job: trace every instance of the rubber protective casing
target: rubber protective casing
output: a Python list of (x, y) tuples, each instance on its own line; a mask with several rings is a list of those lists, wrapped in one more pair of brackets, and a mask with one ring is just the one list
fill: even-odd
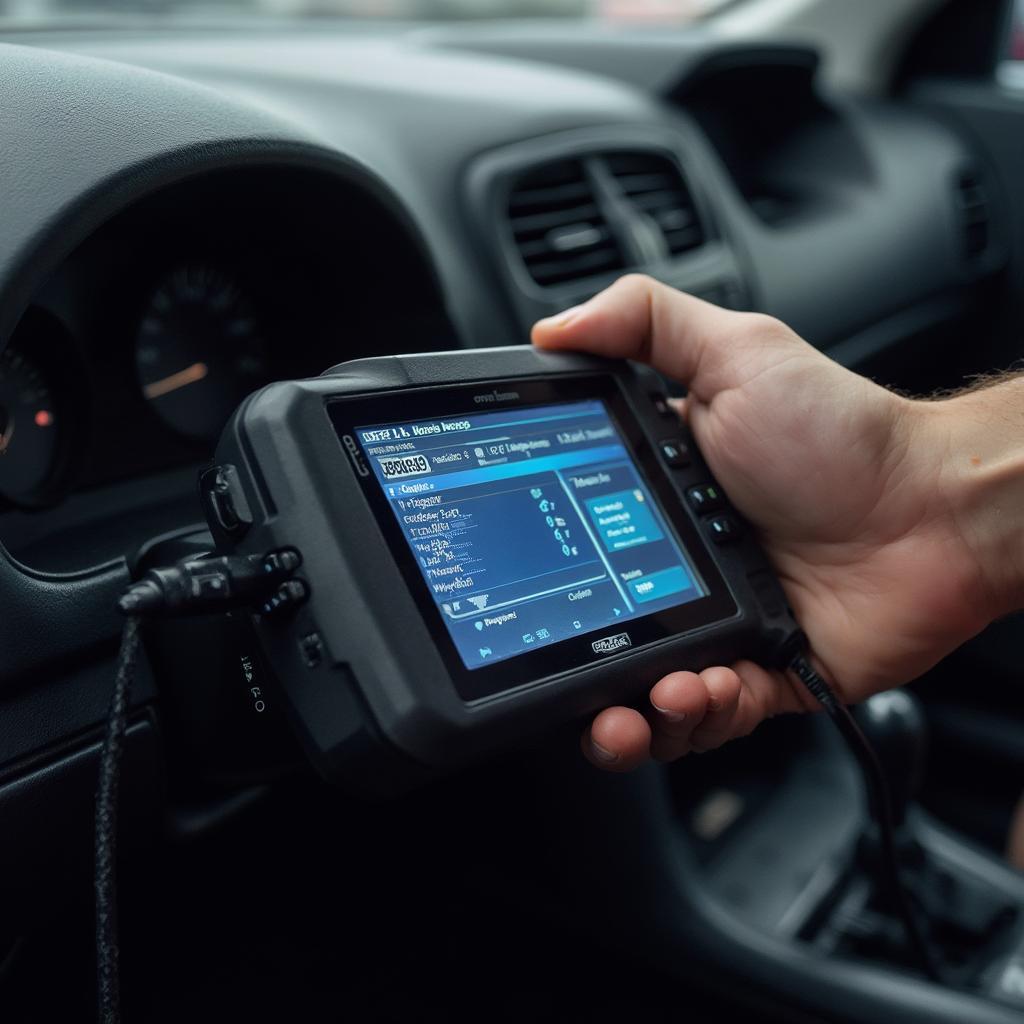
[(229, 422), (216, 452), (218, 466), (233, 466), (253, 522), (243, 529), (225, 530), (208, 491), (202, 495), (212, 530), (222, 550), (260, 554), (293, 546), (304, 558), (296, 576), (308, 585), (310, 599), (297, 608), (255, 618), (256, 629), (312, 761), (325, 777), (366, 793), (385, 793), (509, 746), (556, 723), (585, 715), (614, 703), (641, 701), (649, 687), (666, 673), (681, 669), (698, 670), (746, 656), (773, 665), (798, 629), (766, 558), (733, 509), (721, 510), (741, 526), (734, 541), (720, 546), (710, 541), (705, 518), (688, 509), (735, 603), (735, 614), (689, 632), (615, 654), (471, 705), (460, 700), (433, 638), (366, 499), (353, 464), (325, 410), (330, 399), (511, 380), (613, 375), (649, 445), (674, 436), (689, 446), (693, 461), (681, 468), (661, 466), (682, 505), (687, 487), (714, 481), (685, 428), (651, 400), (661, 392), (660, 378), (645, 368), (573, 354), (541, 353), (527, 346), (362, 359), (337, 366), (318, 379), (275, 383), (250, 396)]

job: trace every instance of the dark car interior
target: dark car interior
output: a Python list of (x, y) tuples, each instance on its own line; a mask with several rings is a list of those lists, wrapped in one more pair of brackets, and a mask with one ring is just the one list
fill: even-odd
[[(938, 394), (1024, 357), (1024, 76), (1013, 74), (1013, 4), (997, 0), (914, 3), (870, 89), (835, 76), (827, 54), (807, 40), (719, 34), (709, 26), (615, 28), (579, 19), (400, 21), (225, 18), (199, 28), (138, 18), (0, 29), (0, 1020), (11, 1023), (96, 1020), (92, 801), (121, 628), (115, 600), (152, 551), (191, 541), (206, 529), (195, 483), (233, 409), (270, 380), (310, 377), (354, 357), (526, 344), (531, 323), (581, 301), (636, 270), (720, 305), (776, 315), (840, 363), (911, 395)], [(371, 800), (325, 781), (312, 769), (269, 678), (258, 702), (239, 669), (240, 642), (209, 618), (156, 624), (147, 632), (126, 733), (119, 816), (121, 965), (125, 1021), (501, 1021), (1012, 1022), (1024, 1012), (1024, 877), (1003, 861), (1008, 825), (1024, 786), (1024, 634), (1019, 616), (997, 623), (910, 687), (912, 699), (867, 722), (906, 825), (913, 898), (929, 917), (950, 971), (939, 984), (908, 957), (897, 923), (874, 899), (863, 852), (868, 820), (857, 770), (823, 715), (779, 718), (719, 751), (612, 777), (582, 759), (575, 720), (399, 796)], [(642, 218), (648, 244), (623, 245), (608, 223)], [(184, 389), (167, 385), (195, 365), (206, 374)]]

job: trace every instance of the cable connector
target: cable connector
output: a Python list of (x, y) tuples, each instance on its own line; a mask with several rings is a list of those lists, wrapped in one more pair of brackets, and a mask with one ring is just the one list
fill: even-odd
[(118, 608), (124, 615), (141, 617), (201, 615), (261, 603), (276, 592), (301, 565), (301, 556), (296, 550), (289, 548), (262, 555), (241, 555), (190, 557), (168, 567), (149, 570), (142, 578), (129, 586), (118, 600)]
[(814, 698), (830, 713), (835, 711), (839, 704), (838, 697), (824, 679), (817, 673), (808, 660), (805, 654), (801, 653), (794, 657), (788, 666)]

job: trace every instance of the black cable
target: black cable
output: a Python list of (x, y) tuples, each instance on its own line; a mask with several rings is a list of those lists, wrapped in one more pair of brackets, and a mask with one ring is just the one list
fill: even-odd
[(119, 952), (117, 920), (116, 872), (117, 811), (121, 761), (131, 690), (139, 644), (139, 620), (132, 616), (127, 618), (123, 633), (103, 744), (101, 752), (95, 815), (95, 861), (94, 874), (98, 1001), (100, 1024), (120, 1024)]
[(858, 763), (865, 785), (869, 809), (878, 829), (882, 882), (898, 915), (908, 943), (921, 968), (934, 981), (943, 982), (942, 972), (919, 925), (901, 879), (893, 821), (891, 798), (887, 779), (875, 751), (848, 708), (843, 704), (824, 678), (815, 670), (804, 654), (797, 654), (790, 663), (789, 668), (826, 711)]
[(100, 760), (95, 812), (95, 856), (94, 873), (98, 1011), (99, 1024), (117, 1024), (121, 1021), (116, 886), (117, 810), (121, 763), (131, 689), (140, 642), (140, 617), (186, 616), (207, 614), (264, 602), (262, 612), (272, 614), (280, 608), (304, 600), (307, 592), (303, 582), (289, 578), (301, 564), (301, 556), (293, 549), (284, 549), (259, 556), (221, 556), (214, 554), (184, 559), (172, 566), (152, 570), (124, 590), (117, 607), (126, 616)]

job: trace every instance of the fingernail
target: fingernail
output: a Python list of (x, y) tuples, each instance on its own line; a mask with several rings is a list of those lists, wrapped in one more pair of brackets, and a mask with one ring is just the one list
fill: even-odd
[(544, 318), (540, 322), (546, 326), (558, 329), (563, 328), (575, 319), (583, 309), (583, 305), (576, 305), (550, 317)]
[(607, 764), (612, 764), (619, 760), (619, 756), (609, 751), (600, 745), (595, 741), (591, 739), (591, 749), (596, 759)]
[(662, 707), (656, 704), (652, 700), (652, 706), (668, 721), (674, 723), (679, 723), (685, 720), (687, 716), (685, 712), (674, 711)]

